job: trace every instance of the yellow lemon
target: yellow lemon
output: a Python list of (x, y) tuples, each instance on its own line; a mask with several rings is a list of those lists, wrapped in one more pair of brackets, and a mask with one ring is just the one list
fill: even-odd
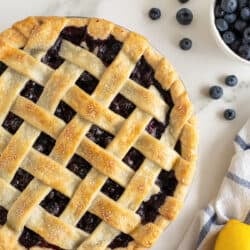
[(214, 250), (250, 250), (250, 225), (248, 225), (236, 220), (230, 220), (224, 227), (220, 232), (216, 240), (216, 242)]

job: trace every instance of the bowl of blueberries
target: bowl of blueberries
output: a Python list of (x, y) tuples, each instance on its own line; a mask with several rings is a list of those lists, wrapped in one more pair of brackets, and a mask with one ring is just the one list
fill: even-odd
[(223, 47), (226, 52), (235, 58), (236, 58), (242, 62), (250, 64), (250, 0), (213, 0), (212, 7), (211, 15), (213, 24), (212, 26), (216, 35), (217, 41), (220, 47)]

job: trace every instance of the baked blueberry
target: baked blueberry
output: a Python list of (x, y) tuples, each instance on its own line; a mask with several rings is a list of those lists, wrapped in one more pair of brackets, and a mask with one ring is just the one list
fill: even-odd
[(161, 10), (158, 8), (151, 8), (149, 11), (149, 16), (152, 20), (156, 20), (160, 18), (161, 16)]
[(238, 52), (238, 53), (241, 57), (245, 59), (250, 60), (250, 46), (247, 44), (243, 44), (245, 45), (240, 46)]
[(235, 22), (237, 18), (237, 15), (233, 13), (229, 14), (226, 14), (224, 17), (224, 19), (228, 22), (226, 23), (231, 24)]
[(221, 7), (225, 12), (230, 13), (234, 13), (232, 12), (236, 11), (238, 4), (237, 0), (222, 0), (221, 3)]
[(220, 99), (222, 97), (223, 93), (223, 89), (219, 86), (212, 86), (211, 88), (210, 86), (209, 93), (210, 97), (213, 99)]
[(217, 28), (220, 32), (224, 32), (224, 31), (228, 30), (229, 27), (227, 21), (222, 18), (217, 18), (219, 19), (216, 19), (215, 23)]
[(248, 27), (244, 30), (243, 34), (244, 40), (248, 43), (250, 43), (250, 27)]
[(234, 120), (236, 118), (236, 114), (235, 110), (231, 109), (226, 109), (224, 112), (224, 118), (227, 120)]
[(222, 9), (220, 5), (217, 5), (215, 8), (215, 16), (216, 18), (220, 18), (224, 16), (225, 15), (225, 11)]
[(188, 50), (192, 48), (192, 40), (188, 38), (184, 38), (180, 40), (179, 45), (182, 50)]
[(250, 18), (250, 8), (249, 7), (245, 7), (241, 9), (240, 15), (242, 20), (248, 21)]
[(222, 35), (223, 41), (227, 44), (232, 44), (235, 40), (236, 39), (235, 34), (231, 31), (227, 31)]
[(186, 3), (190, 0), (179, 0), (180, 3)]
[(235, 30), (238, 30), (236, 31), (241, 32), (246, 28), (247, 24), (246, 22), (239, 19), (237, 20), (236, 21), (234, 25)]
[(192, 22), (193, 18), (193, 14), (191, 10), (187, 8), (182, 8), (177, 12), (176, 17), (177, 20), (180, 24), (184, 25), (188, 25)]
[(226, 77), (225, 80), (225, 84), (228, 86), (233, 87), (237, 85), (238, 84), (238, 80), (237, 76), (233, 75), (230, 75)]

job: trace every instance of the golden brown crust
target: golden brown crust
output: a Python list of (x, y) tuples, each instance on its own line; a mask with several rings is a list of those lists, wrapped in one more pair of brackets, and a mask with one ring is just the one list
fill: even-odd
[[(181, 81), (170, 63), (155, 50), (151, 46), (145, 38), (103, 19), (93, 18), (31, 17), (16, 23), (9, 29), (0, 34), (0, 60), (9, 67), (0, 78), (0, 118), (1, 124), (9, 111), (26, 120), (13, 137), (4, 130), (0, 128), (0, 205), (9, 210), (7, 224), (0, 229), (0, 249), (22, 249), (17, 240), (24, 225), (38, 233), (48, 241), (66, 249), (107, 249), (109, 244), (121, 231), (130, 234), (134, 240), (126, 249), (131, 250), (141, 250), (152, 246), (168, 223), (175, 219), (181, 207), (194, 172), (197, 155), (197, 130), (191, 102)], [(66, 60), (56, 71), (39, 61), (54, 43), (64, 26), (86, 26), (89, 34), (97, 39), (106, 39), (110, 34), (123, 43), (122, 49), (108, 69), (96, 55), (63, 39), (59, 54)], [(170, 117), (170, 124), (159, 142), (143, 130), (153, 117), (160, 121), (164, 121), (168, 106), (153, 89), (145, 89), (128, 78), (142, 54), (155, 71), (155, 78), (165, 90), (170, 90), (174, 105)], [(154, 182), (162, 169), (169, 170), (174, 168), (178, 184), (173, 196), (167, 198), (159, 210), (160, 214), (154, 222), (142, 226), (139, 217), (135, 212), (143, 201), (160, 191)], [(72, 198), (60, 218), (56, 218), (37, 206), (52, 188), (56, 189)], [(127, 120), (110, 111), (107, 107), (119, 92), (138, 106)], [(116, 135), (111, 144), (104, 150), (89, 140), (84, 136), (93, 123), (111, 133)], [(75, 152), (90, 162), (93, 167), (84, 180), (73, 175), (65, 166)], [(41, 130), (58, 140), (49, 157), (42, 155), (31, 148)], [(103, 220), (91, 236), (74, 227), (87, 210), (97, 215)], [(100, 80), (92, 97), (73, 85), (84, 69)], [(9, 184), (20, 165), (36, 177), (29, 185), (22, 194)], [(36, 104), (18, 95), (24, 85), (30, 79), (44, 86), (43, 94)], [(136, 172), (127, 167), (121, 160), (132, 146), (140, 150), (147, 158)], [(108, 177), (126, 188), (120, 199), (115, 202), (99, 192)], [(75, 109), (77, 114), (67, 125), (52, 114), (61, 99)], [(174, 146), (179, 139), (181, 146), (181, 156), (174, 150)]]

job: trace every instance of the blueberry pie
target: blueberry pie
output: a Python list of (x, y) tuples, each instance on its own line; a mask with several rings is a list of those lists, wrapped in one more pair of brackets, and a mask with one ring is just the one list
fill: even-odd
[(182, 83), (170, 63), (155, 50), (150, 45), (145, 38), (105, 20), (90, 18), (31, 17), (17, 23), (0, 34), (0, 117), (1, 121), (0, 138), (0, 250), (33, 249), (68, 249), (91, 250), (118, 249), (143, 249), (151, 247), (167, 225), (174, 220), (182, 206), (183, 200), (191, 180), (195, 164), (197, 141), (196, 123), (188, 96)]

